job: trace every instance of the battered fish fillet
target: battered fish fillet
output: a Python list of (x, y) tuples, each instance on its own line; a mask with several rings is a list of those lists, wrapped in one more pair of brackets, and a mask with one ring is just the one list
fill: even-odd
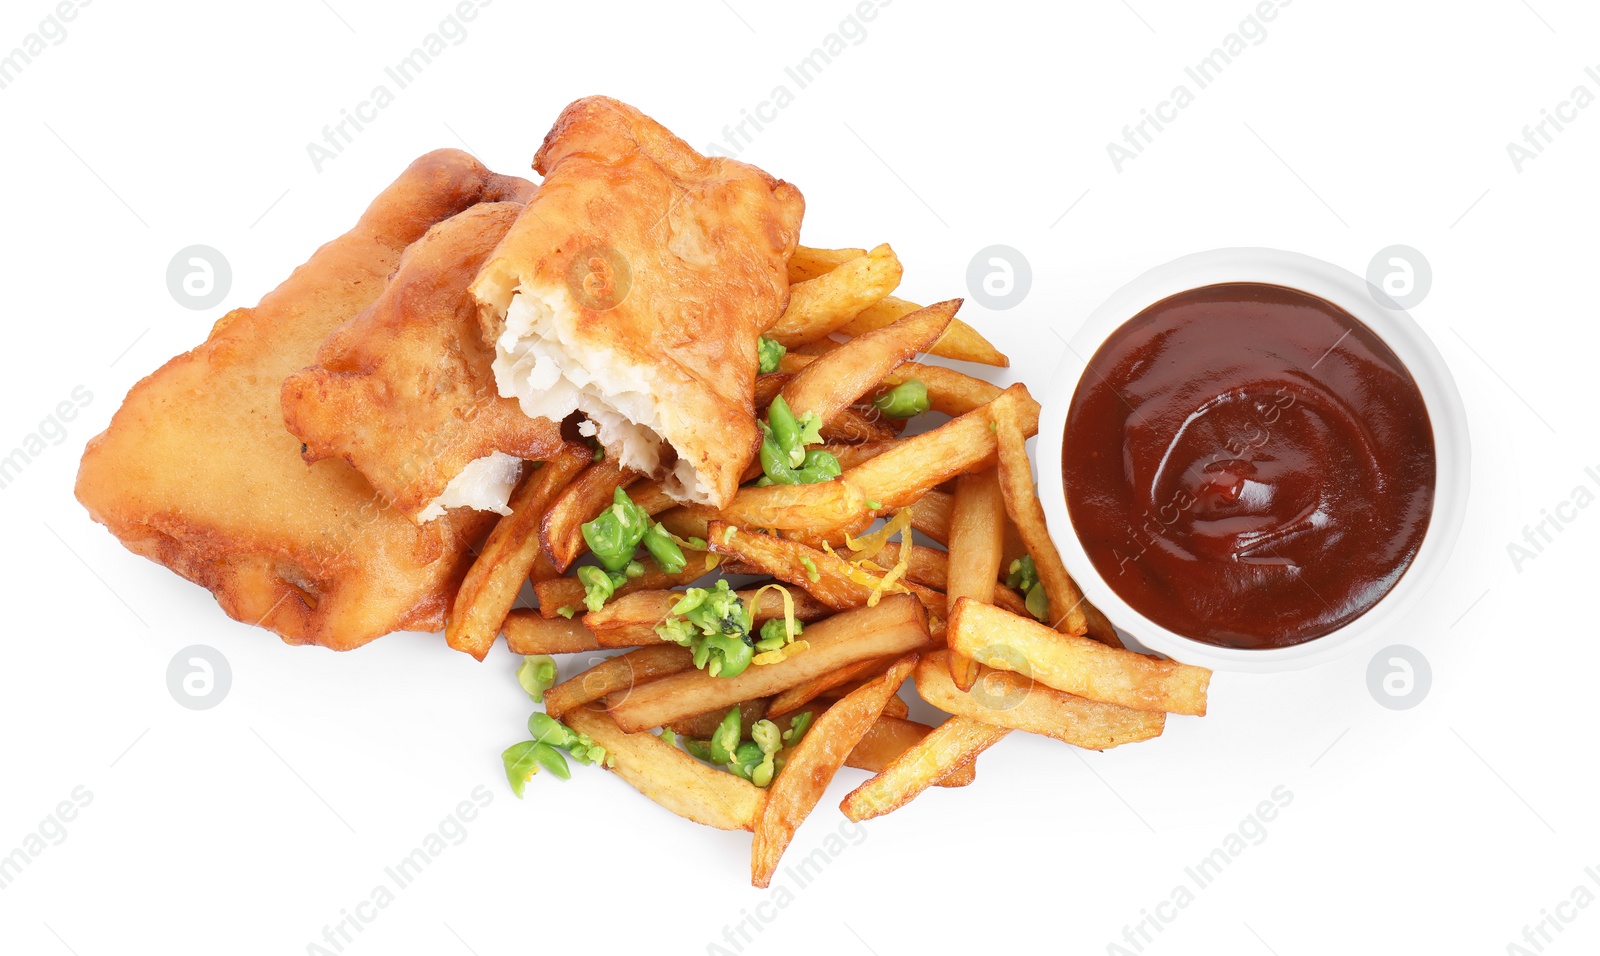
[(397, 629), (438, 629), (468, 560), (468, 546), (493, 517), (462, 509), (421, 528), (379, 498), (364, 478), (342, 460), (302, 462), (299, 441), (285, 429), (278, 395), (284, 377), (312, 363), (323, 338), (377, 300), (405, 249), (431, 226), (477, 204), (527, 196), (528, 182), (494, 175), (465, 153), (442, 150), (420, 158), (375, 200), (352, 231), (324, 246), (255, 308), (234, 310), (221, 319), (201, 346), (172, 360), (132, 389), (106, 431), (88, 444), (75, 487), (80, 502), (130, 549), (211, 590), (230, 617), (274, 630), (288, 642), (350, 649)]
[(607, 452), (630, 469), (664, 476), (668, 493), (678, 500), (724, 505), (761, 443), (752, 403), (759, 335), (778, 320), (787, 302), (786, 261), (795, 249), (804, 203), (798, 190), (745, 163), (702, 156), (659, 124), (630, 106), (599, 96), (573, 102), (561, 115), (533, 161), (545, 182), (473, 284), (485, 338), (495, 346), (494, 375), (501, 395), (516, 397), (527, 415), (560, 420), (576, 409), (586, 414)]
[(495, 353), (481, 339), (476, 304), (467, 287), (523, 209), (521, 202), (481, 203), (433, 227), (405, 253), (382, 295), (365, 311), (333, 332), (317, 351), (316, 365), (288, 377), (281, 390), (286, 426), (306, 444), (302, 456), (309, 462), (338, 456), (358, 470), (391, 505), (420, 522), (433, 520), (455, 505), (504, 513), (524, 460), (542, 460), (562, 445), (559, 423), (523, 414), (515, 399), (497, 395), (491, 365)]

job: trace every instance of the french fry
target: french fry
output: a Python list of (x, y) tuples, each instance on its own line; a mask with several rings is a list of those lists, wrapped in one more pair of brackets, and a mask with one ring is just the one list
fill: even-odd
[(592, 460), (592, 452), (581, 444), (566, 442), (547, 462), (526, 476), (508, 500), (512, 513), (498, 520), (458, 590), (446, 629), (447, 644), (482, 661), (493, 643), (522, 586), (540, 555), (539, 527), (544, 514), (561, 490)]
[(512, 610), (501, 625), (510, 652), (520, 655), (538, 655), (561, 654), (597, 650), (602, 647), (595, 635), (584, 626), (582, 618), (567, 619), (562, 617), (546, 618), (531, 610)]
[(827, 443), (820, 447), (837, 458), (843, 470), (851, 468), (892, 449), (900, 441), (896, 437), (885, 440), (877, 440), (859, 443), (845, 444)]
[[(986, 471), (958, 476), (949, 536), (950, 547), (948, 584), (946, 588), (947, 610), (953, 610), (956, 601), (963, 597), (990, 604), (994, 603), (1001, 564), (1004, 539), (1005, 504), (997, 471)], [(963, 692), (971, 688), (979, 673), (976, 663), (964, 655), (950, 654), (951, 676)]]
[(1076, 583), (1070, 577), (1049, 534), (1043, 510), (1036, 494), (1031, 467), (1025, 447), (1025, 435), (1015, 413), (1015, 406), (996, 402), (989, 406), (999, 447), (998, 470), (1006, 508), (1031, 556), (1048, 600), (1049, 615), (1059, 630), (1072, 635), (1083, 635), (1087, 630), (1087, 618), (1083, 608), (1084, 598)]
[(792, 354), (804, 355), (814, 357), (825, 355), (844, 344), (845, 340), (836, 339), (831, 336), (797, 346), (792, 350)]
[(911, 653), (895, 663), (886, 674), (840, 700), (821, 715), (793, 749), (768, 791), (766, 800), (757, 813), (752, 846), (752, 885), (767, 888), (783, 853), (799, 825), (821, 799), (829, 783), (916, 665), (917, 655)]
[(564, 573), (574, 561), (588, 550), (581, 531), (582, 525), (592, 520), (613, 503), (615, 488), (626, 488), (639, 478), (637, 474), (621, 467), (619, 463), (609, 458), (593, 464), (572, 481), (551, 505), (541, 522), (540, 535), (542, 549), (554, 568)]
[(749, 532), (721, 522), (709, 524), (707, 541), (715, 552), (761, 569), (779, 579), (802, 588), (830, 607), (841, 610), (863, 606), (871, 590), (849, 579), (847, 563), (844, 559), (787, 539)]
[(916, 673), (917, 691), (924, 700), (941, 710), (996, 725), (1048, 736), (1087, 749), (1101, 750), (1158, 736), (1165, 726), (1165, 713), (1132, 709), (1065, 693), (1012, 672), (984, 667), (971, 692), (960, 691), (950, 677), (946, 650), (926, 656)]
[[(941, 591), (946, 591), (949, 569), (947, 552), (919, 545), (912, 545), (906, 573), (907, 580)], [(903, 544), (891, 541), (884, 544), (874, 561), (882, 567), (892, 567), (898, 562)]]
[(917, 599), (906, 594), (885, 598), (879, 605), (834, 615), (807, 628), (804, 635), (808, 649), (768, 665), (752, 665), (735, 677), (711, 677), (698, 670), (676, 673), (640, 685), (607, 700), (608, 707), (623, 730), (641, 730), (668, 724), (672, 721), (759, 697), (771, 696), (823, 673), (863, 659), (885, 657), (925, 647), (929, 641), (926, 611)]
[[(669, 729), (687, 738), (702, 740), (709, 739), (725, 718), (728, 707), (674, 721), (668, 725)], [(739, 703), (741, 714), (741, 739), (749, 739), (751, 727), (756, 721), (769, 717), (769, 701), (766, 697)]]
[(773, 697), (769, 711), (770, 716), (781, 716), (800, 711), (808, 704), (830, 690), (853, 682), (878, 676), (886, 667), (885, 662), (873, 659), (868, 659), (855, 662), (817, 676), (788, 689)]
[[(639, 577), (628, 579), (613, 592), (613, 598), (644, 590), (665, 589), (692, 584), (716, 570), (721, 563), (721, 557), (684, 548), (687, 564), (682, 571), (674, 573), (663, 572), (652, 558), (646, 557), (639, 560), (645, 570)], [(580, 611), (584, 606), (585, 588), (576, 577), (557, 577), (533, 583), (533, 588), (541, 614), (547, 617), (557, 617), (563, 608)]]
[(1083, 605), (1088, 627), (1086, 636), (1103, 644), (1116, 648), (1121, 648), (1125, 646), (1121, 640), (1114, 625), (1100, 609), (1086, 600)]
[[(856, 680), (840, 686), (831, 688), (818, 695), (813, 706), (827, 707), (833, 702), (869, 683), (887, 669), (893, 663), (892, 658), (873, 670), (880, 672), (864, 679)], [(890, 699), (883, 710), (884, 715), (902, 718), (908, 717), (909, 709), (905, 701), (898, 697)]]
[[(905, 701), (897, 696), (889, 698), (882, 712), (883, 716), (899, 718), (907, 718), (909, 714), (909, 708)], [(857, 685), (846, 688), (837, 688), (827, 693), (820, 699), (824, 704), (848, 696), (848, 693), (856, 690), (867, 682), (863, 682)]]
[(781, 394), (797, 418), (812, 412), (826, 423), (875, 388), (887, 375), (925, 349), (945, 330), (962, 301), (953, 298), (908, 315), (888, 326), (856, 338), (808, 364), (785, 384)]
[[(898, 756), (930, 732), (934, 728), (905, 718), (904, 701), (896, 696), (889, 699), (882, 714), (846, 759), (845, 766), (876, 773), (881, 771)], [(961, 788), (975, 781), (975, 761), (970, 760), (939, 779), (937, 786)], [(714, 721), (703, 721), (695, 726), (709, 734), (725, 715), (716, 713)], [(772, 717), (781, 729), (788, 730), (792, 715)], [(825, 708), (835, 702), (836, 698), (830, 697), (818, 700), (818, 706)], [(805, 708), (815, 714), (817, 707)], [(744, 734), (748, 736), (748, 720)]]
[(856, 443), (893, 441), (898, 433), (889, 423), (883, 420), (875, 421), (852, 406), (837, 411), (822, 427), (820, 433), (825, 442)]
[(932, 785), (961, 785), (955, 782), (972, 774), (977, 755), (1008, 734), (1011, 730), (957, 715), (950, 718), (904, 751), (877, 774), (846, 796), (839, 807), (847, 818), (858, 822), (886, 814), (900, 808)]
[[(653, 628), (669, 616), (672, 608), (685, 596), (681, 591), (651, 589), (636, 591), (612, 600), (600, 609), (585, 616), (585, 626), (602, 646), (616, 647), (637, 646), (662, 642)], [(803, 591), (791, 594), (797, 620), (810, 623), (828, 616), (832, 610)], [(764, 592), (752, 615), (756, 624), (784, 616), (784, 600), (782, 594), (774, 590)], [(741, 600), (747, 603), (754, 598), (755, 590), (742, 590), (737, 592)]]
[(753, 400), (755, 408), (759, 411), (766, 408), (777, 395), (781, 394), (783, 388), (792, 377), (792, 372), (779, 371), (758, 376), (755, 383)]
[[(841, 409), (824, 422), (820, 433), (826, 442), (852, 443), (889, 441), (895, 439), (896, 431), (886, 422), (873, 420), (854, 408), (847, 407)], [(780, 372), (757, 376), (754, 404), (762, 418), (773, 398), (782, 393), (783, 389), (794, 376)], [(760, 463), (757, 459), (746, 472), (745, 481), (752, 480), (760, 474)]]
[(946, 367), (906, 362), (884, 376), (883, 385), (892, 387), (913, 379), (921, 381), (927, 389), (931, 410), (954, 417), (976, 410), (999, 397), (1003, 390), (1000, 386)]
[(819, 551), (831, 548), (836, 551), (845, 547), (846, 536), (860, 536), (866, 533), (878, 518), (878, 513), (871, 511), (864, 511), (846, 523), (830, 529), (817, 529), (781, 531), (779, 535), (790, 540), (797, 541)]
[(1031, 435), (1037, 431), (1038, 405), (1020, 383), (1007, 389), (989, 405), (951, 420), (933, 430), (901, 440), (893, 449), (843, 473), (868, 498), (882, 503), (886, 509), (893, 510), (910, 504), (957, 474), (977, 469), (996, 454), (998, 446), (996, 433), (991, 428), (991, 417), (997, 409), (1011, 412), (1010, 418)]
[(658, 514), (655, 518), (672, 534), (685, 539), (698, 538), (708, 541), (709, 527), (709, 520), (702, 515), (693, 513), (683, 506)]
[(587, 736), (608, 753), (604, 766), (662, 807), (691, 821), (724, 830), (752, 830), (767, 796), (764, 791), (736, 775), (708, 766), (652, 733), (623, 733), (604, 711), (579, 708), (567, 714), (564, 721), (574, 730)]
[[(879, 717), (853, 750), (846, 762), (846, 766), (869, 771), (875, 774), (884, 771), (901, 755), (923, 740), (935, 728), (900, 717), (890, 716), (886, 709), (885, 715)], [(975, 778), (975, 761), (969, 757), (937, 780), (936, 785), (951, 788), (969, 785)], [(891, 698), (891, 703), (899, 698)]]
[[(999, 367), (1008, 367), (1009, 359), (971, 326), (958, 319), (953, 321), (941, 338), (927, 351), (931, 354), (946, 358)], [(889, 324), (921, 307), (916, 304), (890, 295), (864, 309), (848, 322), (835, 330), (851, 336), (861, 335)]]
[(914, 529), (941, 545), (948, 547), (955, 495), (937, 491), (929, 491), (909, 505), (912, 513), (911, 523)]
[[(955, 417), (977, 409), (998, 397), (1003, 390), (1000, 386), (948, 368), (907, 361), (884, 374), (871, 390), (861, 394), (872, 395), (912, 379), (920, 380), (927, 389), (931, 410)], [(762, 379), (783, 379), (783, 387), (819, 361), (819, 357), (799, 352), (790, 352), (781, 359), (780, 372)], [(775, 390), (770, 385), (764, 390), (758, 380), (758, 395)], [(834, 347), (841, 350), (859, 339)]]
[(867, 255), (867, 250), (858, 248), (827, 249), (799, 246), (788, 262), (788, 281), (793, 284), (816, 278), (851, 260)]
[(622, 700), (637, 686), (693, 668), (691, 649), (674, 644), (659, 644), (643, 647), (608, 659), (550, 688), (545, 695), (545, 710), (550, 716), (559, 718), (565, 713), (593, 701), (615, 694)]
[(1050, 688), (1087, 699), (1142, 711), (1205, 715), (1210, 670), (1107, 646), (1088, 638), (1059, 633), (1035, 621), (963, 597), (957, 601), (947, 624), (947, 640), (951, 649), (997, 669), (1022, 674)]
[[(744, 531), (721, 522), (711, 522), (707, 539), (713, 550), (803, 589), (828, 606), (840, 610), (862, 607), (870, 601), (874, 588), (858, 580), (859, 576), (868, 574), (841, 557), (786, 538)], [(899, 586), (917, 595), (924, 603), (942, 613), (945, 605), (944, 595), (914, 582), (898, 582)]]
[(1005, 545), (1004, 543), (1002, 570), (1008, 570), (1012, 562), (1028, 555), (1027, 549), (1015, 525), (1010, 519), (1008, 514), (1005, 524)]
[(1025, 597), (1014, 590), (997, 582), (994, 591), (994, 599), (991, 603), (998, 607), (1018, 615), (1032, 617), (1026, 607)]
[(793, 347), (824, 338), (853, 319), (863, 310), (884, 298), (898, 286), (904, 269), (888, 244), (882, 244), (869, 251), (866, 255), (849, 260), (815, 278), (792, 284), (787, 308), (776, 324), (765, 335), (786, 346)]
[(561, 573), (554, 568), (549, 559), (543, 552), (542, 543), (540, 541), (533, 566), (529, 569), (528, 578), (530, 584), (536, 584), (542, 581), (549, 580), (559, 577)]
[(764, 487), (741, 487), (726, 506), (720, 510), (704, 505), (689, 506), (692, 512), (738, 525), (781, 530), (802, 530), (815, 527), (829, 528), (843, 524), (867, 510), (866, 498), (857, 487), (844, 480), (833, 480), (809, 484), (775, 484)]

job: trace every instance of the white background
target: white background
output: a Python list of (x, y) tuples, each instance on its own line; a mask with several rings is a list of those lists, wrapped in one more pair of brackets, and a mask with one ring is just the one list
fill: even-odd
[[(1450, 362), (1472, 419), (1473, 501), (1461, 541), (1441, 581), (1406, 625), (1348, 659), (1299, 674), (1215, 677), (1208, 718), (1174, 718), (1162, 739), (1098, 755), (1015, 734), (982, 758), (977, 782), (876, 821), (805, 888), (748, 889), (748, 836), (706, 831), (663, 812), (614, 778), (578, 766), (570, 783), (539, 776), (520, 803), (507, 790), (498, 761), (530, 710), (502, 650), (480, 665), (429, 635), (395, 635), (349, 655), (293, 647), (225, 618), (207, 593), (123, 549), (72, 500), (77, 457), (136, 380), (198, 341), (226, 308), (254, 303), (423, 150), (468, 145), (495, 169), (520, 173), (564, 103), (599, 91), (633, 102), (702, 147), (763, 100), (852, 8), (847, 2), (495, 3), (320, 174), (305, 151), (449, 13), (449, 2), (98, 3), (1, 92), (7, 373), (0, 379), (0, 450), (15, 447), (79, 384), (94, 400), (3, 492), (7, 633), (0, 677), (0, 854), (11, 852), (79, 785), (93, 800), (0, 897), (0, 932), (9, 953), (304, 953), (481, 784), (493, 801), (344, 951), (492, 955), (541, 950), (703, 952), (749, 914), (747, 953), (1106, 952), (1281, 784), (1293, 803), (1143, 951), (1174, 954), (1499, 953), (1568, 897), (1600, 858), (1593, 804), (1594, 547), (1600, 519), (1584, 509), (1541, 555), (1515, 569), (1506, 545), (1574, 494), (1600, 460), (1592, 422), (1597, 108), (1588, 108), (1518, 173), (1505, 146), (1566, 98), (1600, 59), (1600, 12), (1571, 0), (1398, 3), (1297, 1), (1120, 174), (1105, 152), (1253, 10), (1250, 2), (893, 3), (741, 154), (804, 190), (811, 245), (893, 244), (907, 265), (905, 295), (924, 300), (964, 294), (967, 261), (978, 248), (1004, 242), (1032, 260), (1033, 292), (1014, 311), (963, 310), (1015, 359), (998, 380), (1045, 383), (1071, 330), (1113, 289), (1155, 263), (1219, 245), (1268, 245), (1312, 254), (1361, 273), (1378, 248), (1406, 242), (1430, 258), (1435, 285), (1414, 314)], [(235, 274), (224, 305), (202, 313), (175, 305), (164, 280), (173, 253), (198, 242), (223, 250)], [(209, 712), (179, 708), (165, 686), (168, 659), (195, 642), (215, 646), (232, 663), (232, 693)], [(1369, 659), (1386, 642), (1415, 646), (1432, 662), (1432, 692), (1407, 712), (1380, 708), (1366, 686)], [(845, 770), (789, 852), (797, 860), (840, 831), (836, 803), (863, 775)], [(1546, 953), (1592, 952), (1600, 938), (1600, 906), (1576, 910)], [(33, 31), (51, 4), (17, 0), (0, 11), (0, 53)]]

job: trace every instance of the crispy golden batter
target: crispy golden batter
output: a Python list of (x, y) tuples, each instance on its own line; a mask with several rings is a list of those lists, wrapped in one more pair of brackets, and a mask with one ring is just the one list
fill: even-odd
[(798, 190), (752, 166), (728, 159), (704, 157), (640, 111), (609, 98), (590, 96), (566, 107), (533, 161), (546, 180), (474, 284), (486, 340), (497, 347), (496, 376), (501, 393), (517, 394), (526, 412), (559, 419), (576, 406), (596, 422), (606, 450), (632, 469), (665, 475), (668, 492), (679, 499), (722, 504), (730, 499), (761, 440), (752, 403), (759, 335), (780, 317), (788, 297), (786, 261), (795, 249), (804, 202)]
[(333, 332), (317, 351), (316, 365), (288, 377), (282, 385), (282, 403), (287, 427), (305, 443), (303, 455), (308, 462), (339, 456), (359, 471), (390, 504), (415, 519), (469, 463), (497, 451), (516, 458), (541, 461), (561, 446), (559, 423), (523, 414), (516, 400), (497, 395), (491, 365), (494, 352), (481, 341), (476, 304), (466, 288), (523, 208), (521, 202), (481, 203), (435, 226), (406, 251), (382, 295), (365, 311)]
[(234, 310), (218, 321), (204, 344), (172, 360), (132, 389), (106, 431), (88, 444), (75, 487), (79, 500), (129, 548), (210, 589), (230, 617), (272, 629), (290, 643), (349, 649), (396, 629), (437, 629), (466, 564), (468, 543), (484, 529), (487, 516), (464, 510), (422, 528), (382, 501), (359, 474), (340, 459), (308, 465), (300, 458), (300, 442), (285, 429), (278, 396), (283, 377), (311, 363), (326, 335), (373, 303), (407, 247), (432, 225), (480, 202), (525, 197), (528, 183), (495, 175), (461, 151), (439, 151), (420, 158), (375, 200), (352, 231), (324, 246), (255, 308)]

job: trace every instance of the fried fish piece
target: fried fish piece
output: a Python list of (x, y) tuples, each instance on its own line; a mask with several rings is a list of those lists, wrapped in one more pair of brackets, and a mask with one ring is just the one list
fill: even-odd
[(78, 500), (128, 548), (209, 589), (229, 616), (276, 631), (286, 642), (350, 649), (397, 629), (438, 629), (468, 561), (468, 547), (493, 517), (461, 508), (421, 529), (378, 496), (364, 478), (341, 459), (307, 464), (300, 458), (300, 441), (285, 428), (278, 394), (284, 377), (312, 363), (323, 338), (374, 302), (406, 249), (431, 226), (476, 204), (525, 197), (531, 187), (523, 180), (493, 174), (466, 153), (447, 149), (419, 158), (374, 201), (351, 231), (323, 247), (255, 307), (233, 310), (217, 322), (204, 344), (171, 360), (133, 387), (105, 432), (88, 443), (75, 485)]
[(508, 497), (520, 474), (523, 460), (543, 460), (562, 446), (559, 422), (524, 415), (515, 399), (497, 394), (491, 367), (494, 351), (481, 340), (476, 304), (467, 287), (524, 207), (520, 202), (481, 203), (437, 225), (407, 249), (383, 293), (371, 306), (333, 332), (318, 349), (315, 365), (289, 376), (281, 386), (286, 426), (306, 444), (302, 455), (308, 463), (338, 456), (357, 469), (390, 504), (420, 523), (443, 515), (447, 507), (466, 506), (506, 514)]
[(610, 98), (590, 97), (567, 106), (534, 158), (544, 183), (473, 284), (485, 339), (495, 347), (494, 375), (501, 395), (516, 395), (527, 415), (558, 420), (581, 410), (608, 453), (630, 469), (664, 477), (667, 492), (677, 500), (725, 505), (760, 445), (760, 433), (753, 407), (758, 337), (779, 319), (788, 300), (787, 260), (796, 247), (804, 203), (797, 189), (746, 163), (702, 156), (644, 113)]

